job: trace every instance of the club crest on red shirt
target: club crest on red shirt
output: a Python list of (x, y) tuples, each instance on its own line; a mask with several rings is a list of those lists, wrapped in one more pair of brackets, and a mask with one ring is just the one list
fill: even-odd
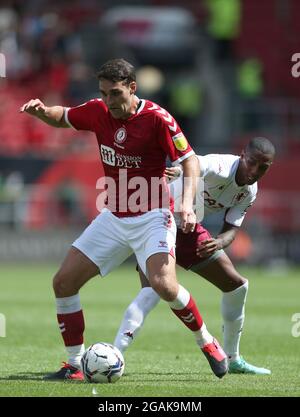
[(127, 133), (125, 128), (123, 127), (121, 128), (120, 128), (115, 132), (114, 139), (118, 144), (120, 144), (124, 143), (127, 137)]

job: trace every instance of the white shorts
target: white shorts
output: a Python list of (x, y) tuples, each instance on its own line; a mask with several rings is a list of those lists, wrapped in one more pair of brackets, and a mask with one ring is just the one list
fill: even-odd
[(100, 275), (104, 276), (121, 264), (133, 253), (136, 255), (137, 261), (145, 275), (147, 275), (146, 266), (147, 259), (152, 255), (158, 253), (171, 253), (175, 258), (176, 230), (176, 225), (172, 214), (169, 210), (163, 209), (155, 209), (139, 216), (119, 218), (114, 215), (107, 209), (103, 209), (102, 211), (84, 231), (79, 238), (75, 240), (72, 246), (78, 249), (99, 267)]

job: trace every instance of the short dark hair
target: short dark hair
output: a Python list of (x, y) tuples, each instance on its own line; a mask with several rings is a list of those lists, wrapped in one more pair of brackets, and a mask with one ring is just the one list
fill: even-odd
[(131, 81), (136, 81), (136, 77), (135, 70), (134, 66), (125, 60), (123, 59), (112, 59), (103, 64), (97, 74), (97, 79), (105, 79), (114, 82), (123, 81), (124, 84), (129, 85)]
[(246, 150), (251, 151), (249, 152), (254, 151), (256, 150), (266, 155), (270, 155), (274, 157), (276, 152), (274, 146), (271, 141), (266, 138), (262, 137), (256, 137), (252, 139), (251, 139), (247, 146), (246, 145)]

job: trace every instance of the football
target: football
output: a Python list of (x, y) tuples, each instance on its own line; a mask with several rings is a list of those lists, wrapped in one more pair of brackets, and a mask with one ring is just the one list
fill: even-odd
[(81, 359), (81, 367), (86, 381), (92, 383), (112, 383), (117, 381), (122, 375), (124, 371), (125, 364), (123, 356), (119, 349), (112, 345), (112, 344), (100, 342), (92, 345), (86, 350)]

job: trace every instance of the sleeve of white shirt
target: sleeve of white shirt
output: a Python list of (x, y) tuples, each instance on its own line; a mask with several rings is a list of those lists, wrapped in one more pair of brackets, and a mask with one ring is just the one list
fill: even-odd
[(211, 174), (216, 175), (220, 172), (220, 168), (225, 169), (225, 171), (227, 167), (225, 165), (226, 160), (220, 158), (220, 155), (213, 154), (209, 154), (204, 156), (200, 155), (197, 155), (197, 156), (199, 160), (201, 172), (200, 173), (201, 177), (205, 177), (210, 175)]
[(207, 174), (210, 170), (210, 165), (209, 161), (211, 161), (206, 157), (201, 155), (197, 155), (197, 156), (199, 160), (201, 172), (200, 171), (200, 176), (206, 176)]
[(226, 211), (225, 219), (223, 219), (228, 223), (237, 227), (240, 227), (245, 217), (247, 211), (253, 204), (256, 198), (257, 192), (257, 187), (256, 190), (248, 195), (243, 201), (230, 208), (230, 209)]

